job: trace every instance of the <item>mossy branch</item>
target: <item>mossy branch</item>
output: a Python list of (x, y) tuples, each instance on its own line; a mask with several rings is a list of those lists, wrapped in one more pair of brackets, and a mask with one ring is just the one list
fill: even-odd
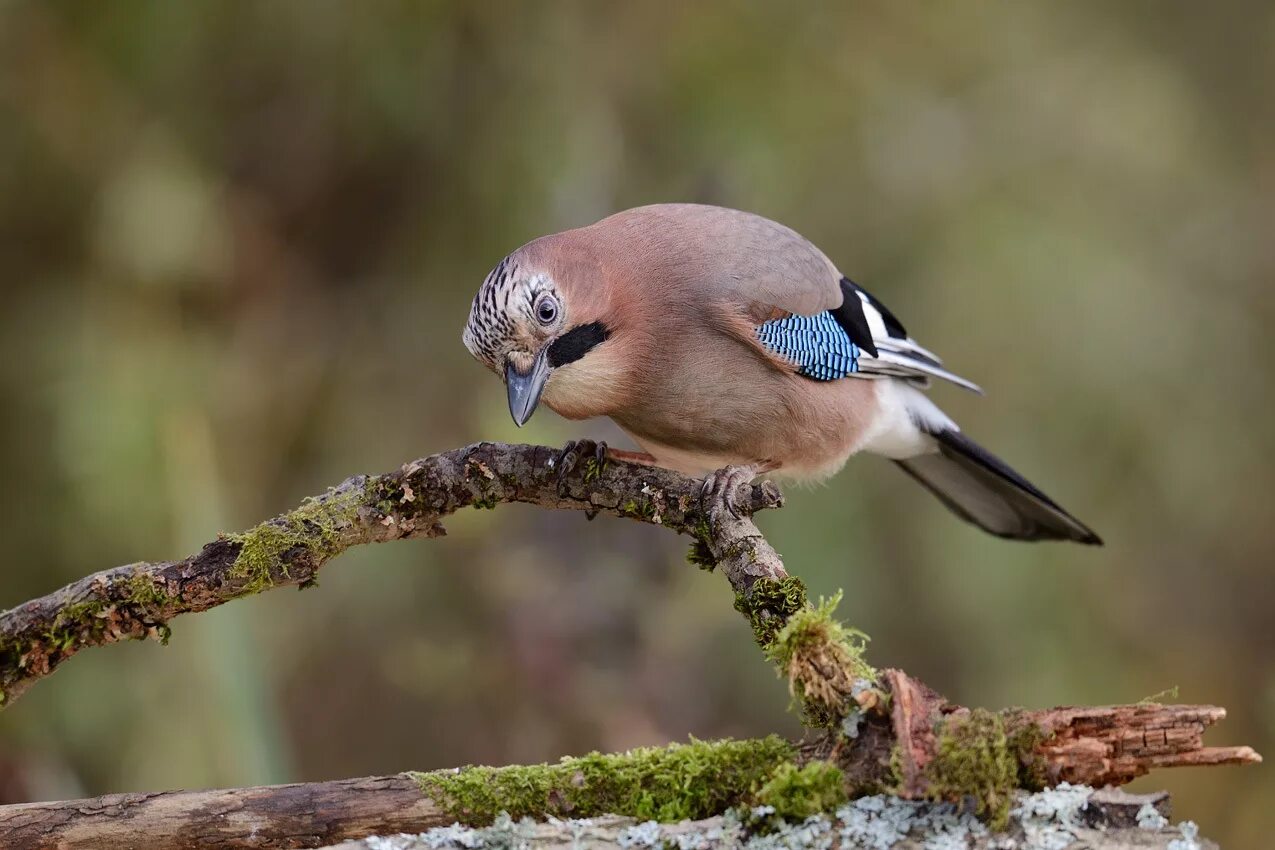
[(109, 850), (125, 846), (138, 850), (250, 850), (314, 847), (376, 835), (400, 837), (340, 845), (345, 850), (505, 847), (623, 846), (728, 848), (823, 847), (889, 846), (900, 850), (939, 846), (976, 848), (1017, 847), (1075, 846), (1169, 848), (1186, 833), (1168, 826), (1167, 794), (1137, 796), (1073, 786), (1033, 796), (1016, 793), (1006, 835), (994, 835), (981, 821), (952, 807), (879, 795), (846, 800), (854, 778), (827, 762), (809, 759), (794, 745), (773, 737), (755, 740), (700, 742), (562, 760), (552, 764), (498, 768), (476, 767), (335, 781), (206, 791), (120, 794), (82, 800), (0, 806), (0, 830), (6, 850)]
[[(862, 659), (866, 637), (835, 620), (836, 599), (811, 606), (802, 582), (786, 573), (780, 559), (750, 519), (757, 510), (781, 506), (783, 497), (769, 484), (742, 486), (718, 499), (702, 501), (701, 482), (667, 470), (612, 460), (590, 463), (563, 477), (554, 467), (559, 452), (543, 447), (483, 443), (417, 460), (385, 475), (357, 477), (243, 533), (223, 535), (184, 561), (133, 564), (98, 573), (0, 615), (0, 700), (7, 705), (81, 649), (145, 637), (167, 640), (169, 620), (275, 587), (310, 586), (325, 563), (354, 545), (442, 535), (441, 519), (458, 510), (518, 502), (632, 518), (691, 536), (693, 564), (723, 572), (735, 592), (735, 607), (748, 618), (758, 643), (789, 683), (795, 702), (809, 725), (819, 729), (783, 767), (773, 765), (789, 745), (767, 751), (765, 776), (757, 774), (756, 746), (739, 752), (741, 761), (724, 767), (719, 757), (701, 763), (695, 744), (660, 763), (673, 780), (656, 781), (621, 758), (599, 756), (571, 763), (568, 777), (544, 770), (416, 776), (436, 810), (477, 820), (494, 816), (494, 807), (526, 814), (608, 811), (640, 817), (701, 817), (727, 806), (758, 800), (786, 817), (799, 817), (848, 796), (886, 791), (914, 800), (967, 801), (991, 823), (1004, 823), (1015, 790), (1066, 782), (1095, 784), (1125, 782), (1155, 767), (1259, 762), (1251, 748), (1204, 748), (1201, 733), (1226, 713), (1214, 707), (1141, 705), (992, 713), (958, 707), (898, 670), (876, 671)], [(0, 808), (0, 824), (20, 816)]]
[(501, 503), (522, 502), (548, 508), (607, 513), (662, 526), (691, 537), (704, 565), (722, 570), (737, 593), (747, 595), (760, 580), (789, 581), (794, 604), (804, 603), (804, 589), (784, 572), (781, 561), (750, 519), (755, 511), (782, 505), (780, 493), (770, 484), (743, 487), (730, 496), (736, 513), (700, 504), (700, 482), (668, 470), (613, 460), (589, 464), (562, 478), (553, 467), (559, 452), (547, 447), (482, 443), (417, 460), (387, 474), (355, 477), (277, 517), (241, 533), (221, 535), (196, 554), (179, 561), (135, 563), (100, 572), (0, 614), (0, 704), (6, 706), (80, 650), (130, 639), (168, 639), (168, 623), (179, 615), (203, 611), (241, 597), (275, 588), (312, 585), (321, 567), (351, 546), (445, 534), (441, 519), (466, 507), (489, 508)]

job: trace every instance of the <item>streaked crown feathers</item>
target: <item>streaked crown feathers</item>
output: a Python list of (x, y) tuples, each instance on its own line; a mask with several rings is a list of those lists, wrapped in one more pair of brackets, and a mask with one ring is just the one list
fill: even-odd
[(532, 320), (534, 307), (541, 292), (553, 286), (547, 274), (529, 270), (519, 264), (515, 253), (505, 257), (488, 275), (474, 297), (462, 338), (463, 343), (473, 356), (494, 369), (498, 369), (501, 361), (518, 335), (518, 323)]

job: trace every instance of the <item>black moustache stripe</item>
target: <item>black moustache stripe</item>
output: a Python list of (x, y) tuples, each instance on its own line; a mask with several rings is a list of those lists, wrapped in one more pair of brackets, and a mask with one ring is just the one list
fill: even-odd
[(578, 360), (595, 347), (608, 339), (611, 331), (601, 322), (593, 322), (588, 324), (577, 326), (556, 339), (548, 348), (547, 357), (549, 366), (556, 368)]

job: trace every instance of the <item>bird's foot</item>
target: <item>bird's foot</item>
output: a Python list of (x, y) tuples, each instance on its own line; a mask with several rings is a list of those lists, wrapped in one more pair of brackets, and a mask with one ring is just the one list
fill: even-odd
[(763, 470), (756, 464), (727, 466), (712, 473), (705, 478), (701, 490), (701, 501), (705, 512), (711, 516), (715, 511), (724, 510), (737, 520), (741, 516), (736, 508), (734, 496), (740, 485), (751, 482), (756, 475)]
[(602, 472), (605, 462), (608, 445), (604, 442), (586, 438), (579, 440), (572, 440), (567, 442), (554, 460), (554, 465), (557, 475), (559, 493), (563, 492), (566, 478), (575, 470), (583, 459), (585, 463), (585, 481), (589, 481)]

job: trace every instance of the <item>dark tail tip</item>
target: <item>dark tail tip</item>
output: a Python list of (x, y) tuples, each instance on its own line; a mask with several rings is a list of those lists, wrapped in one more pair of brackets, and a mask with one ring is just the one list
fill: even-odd
[(939, 444), (939, 453), (896, 461), (906, 472), (928, 489), (959, 517), (998, 537), (1023, 541), (1066, 540), (1088, 545), (1101, 546), (1103, 541), (1100, 536), (994, 455), (955, 429), (933, 434)]

